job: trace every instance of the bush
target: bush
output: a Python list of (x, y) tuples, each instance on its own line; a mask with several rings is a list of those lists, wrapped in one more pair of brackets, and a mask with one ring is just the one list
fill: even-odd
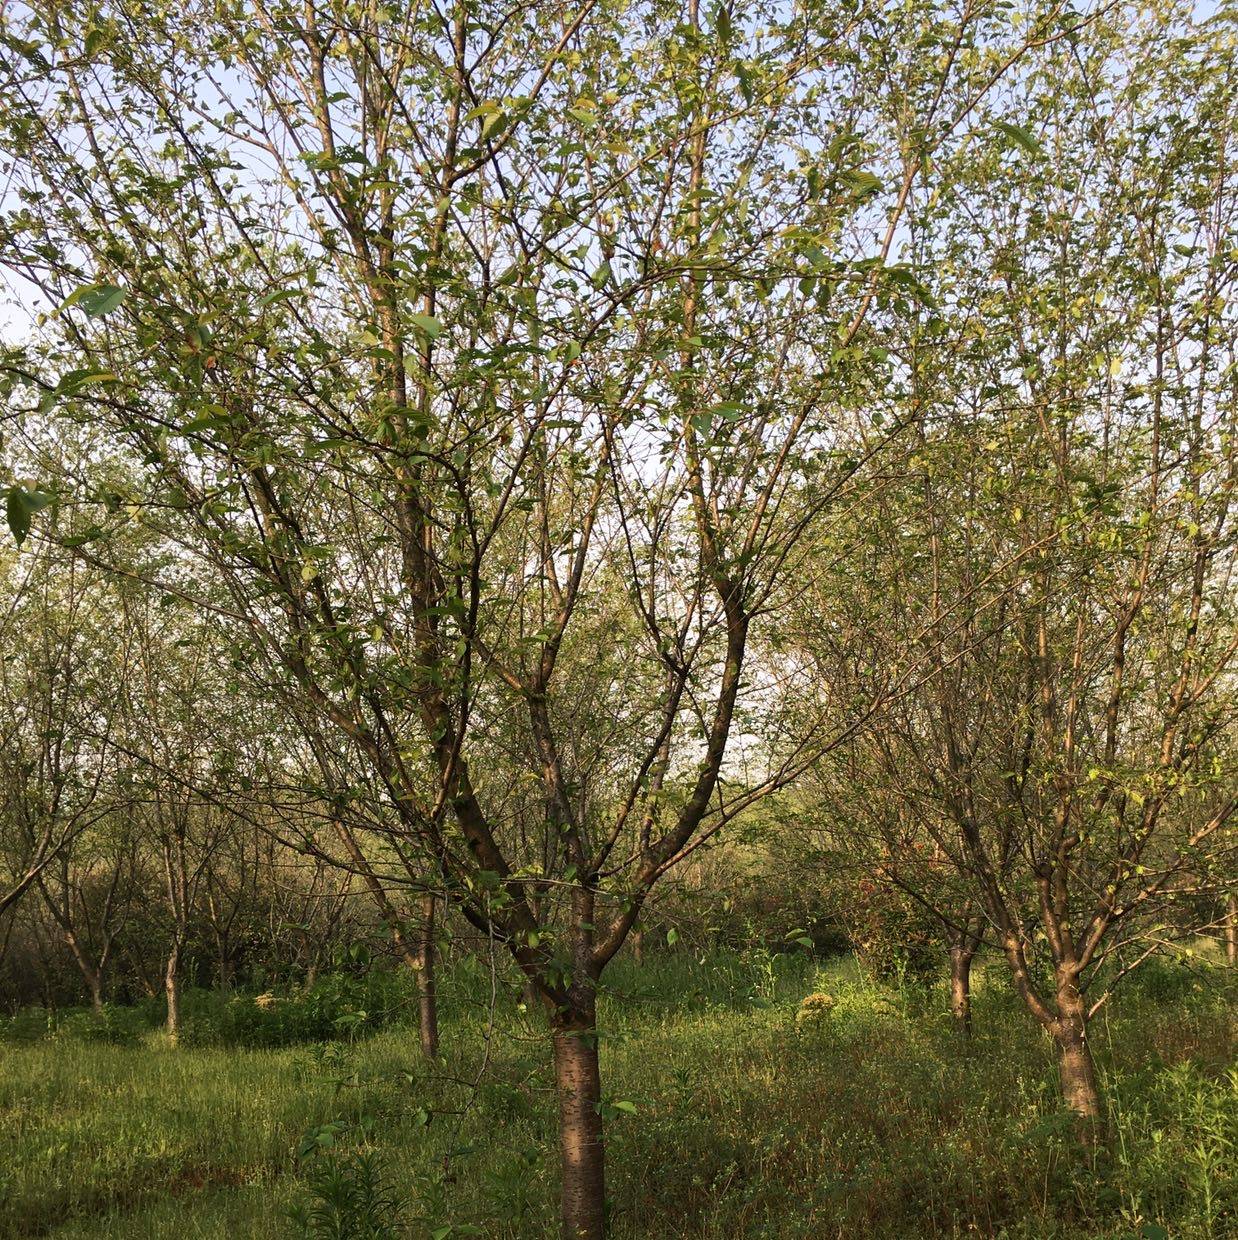
[(12, 1016), (0, 1022), (0, 1040), (12, 1043), (27, 1043), (38, 1042), (49, 1036), (55, 1026), (55, 1014), (42, 1007), (27, 1007), (19, 1010)]
[(182, 1001), (183, 1023), (182, 1040), (186, 1045), (273, 1048), (303, 1043), (353, 1039), (406, 1019), (413, 1001), (412, 980), (397, 972), (373, 970), (365, 974), (335, 973), (322, 976), (310, 991), (268, 991), (258, 995), (197, 990), (186, 991)]
[(945, 948), (940, 924), (924, 906), (878, 874), (861, 876), (855, 884), (844, 914), (849, 936), (862, 963), (882, 982), (923, 984), (940, 969)]
[(150, 1031), (150, 1025), (141, 1009), (108, 1004), (99, 1012), (86, 1008), (72, 1009), (59, 1014), (51, 1014), (46, 1017), (48, 1033), (57, 1040), (68, 1040), (117, 1045), (136, 1045)]
[(1174, 957), (1159, 955), (1150, 958), (1121, 983), (1132, 991), (1159, 1005), (1178, 1004), (1194, 993), (1203, 990), (1207, 984), (1201, 970), (1207, 970), (1207, 966), (1187, 962)]

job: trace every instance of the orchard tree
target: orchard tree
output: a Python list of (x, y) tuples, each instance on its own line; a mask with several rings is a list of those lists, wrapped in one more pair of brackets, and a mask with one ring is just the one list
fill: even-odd
[[(19, 8), (5, 19), (5, 143), (14, 160), (0, 232), (9, 271), (40, 297), (46, 317), (4, 368), (28, 410), (86, 425), (132, 463), (128, 481), (101, 481), (87, 462), (62, 488), (99, 513), (84, 554), (106, 562), (115, 530), (136, 521), (170, 549), (147, 584), (230, 623), (235, 658), (250, 661), (322, 729), (342, 735), (386, 798), (401, 840), (470, 922), (508, 947), (550, 1017), (560, 1109), (563, 1235), (600, 1237), (605, 1218), (596, 988), (655, 883), (722, 823), (793, 771), (749, 772), (732, 797), (725, 767), (755, 648), (785, 593), (804, 532), (903, 421), (871, 433), (860, 457), (836, 450), (840, 428), (866, 423), (852, 398), (858, 371), (906, 382), (883, 343), (889, 321), (911, 312), (923, 288), (900, 252), (907, 201), (943, 149), (1002, 141), (984, 101), (1026, 49), (1063, 37), (1087, 19), (1049, 3), (1012, 22), (1004, 5), (716, 8), (703, 14), (696, 3), (368, 4), (331, 0), (156, 8), (128, 1)], [(597, 779), (597, 747), (565, 745), (580, 687), (564, 670), (583, 666), (610, 629), (632, 643), (608, 688), (622, 725)], [(507, 747), (540, 790), (537, 833), (510, 829), (499, 794), (509, 779), (483, 766), (504, 718), (519, 717), (529, 743)]]
[(119, 777), (124, 764), (114, 744), (118, 710), (114, 689), (130, 656), (129, 636), (110, 621), (117, 597), (102, 575), (50, 548), (34, 553), (5, 551), (2, 561), (3, 616), (0, 620), (0, 835), (0, 914), (15, 905), (32, 889), (46, 889), (54, 871), (67, 876), (70, 856), (80, 838), (98, 829), (125, 806), (126, 795)]
[[(872, 779), (866, 815), (908, 883), (916, 870), (910, 847), (927, 837), (964, 882), (1025, 1006), (1056, 1042), (1064, 1098), (1089, 1141), (1103, 1116), (1087, 1025), (1121, 978), (1183, 931), (1202, 928), (1188, 910), (1215, 905), (1232, 883), (1234, 617), (1235, 344), (1234, 83), (1224, 69), (1225, 28), (1155, 13), (1134, 27), (1100, 22), (1069, 47), (1039, 54), (1021, 105), (1036, 125), (1011, 164), (992, 162), (942, 175), (968, 197), (966, 215), (941, 199), (910, 215), (963, 348), (918, 381), (925, 415), (903, 458), (898, 486), (874, 491), (856, 536), (855, 574), (816, 610), (834, 693), (886, 694), (889, 706), (859, 740), (858, 768)], [(936, 899), (926, 875), (915, 885), (922, 900)]]

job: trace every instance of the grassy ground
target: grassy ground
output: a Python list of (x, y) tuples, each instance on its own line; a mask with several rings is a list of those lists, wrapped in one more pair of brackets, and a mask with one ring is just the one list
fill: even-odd
[[(1232, 1173), (1238, 1130), (1233, 984), (1225, 970), (1158, 969), (1103, 1011), (1093, 1034), (1110, 1104), (1112, 1150), (1088, 1163), (1071, 1156), (1048, 1043), (1010, 999), (996, 966), (976, 997), (976, 1037), (964, 1049), (942, 1014), (944, 995), (876, 989), (848, 962), (718, 956), (701, 965), (685, 955), (613, 970), (603, 1018), (613, 1232), (618, 1238), (893, 1237), (934, 1236), (1214, 1238), (1238, 1235), (1238, 1195)], [(136, 1045), (106, 1045), (71, 1036), (0, 1047), (0, 1234), (66, 1237), (273, 1237), (297, 1235), (287, 1210), (358, 1192), (357, 1151), (374, 1155), (369, 1168), (412, 1236), (544, 1237), (554, 1234), (555, 1166), (550, 1085), (544, 1040), (508, 997), (490, 1018), (485, 973), (473, 967), (448, 978), (444, 1026), (445, 1062), (453, 1077), (429, 1075), (418, 1061), (414, 1033), (399, 1024), (353, 1042), (276, 1049), (169, 1048), (152, 1034)], [(799, 1001), (814, 990), (836, 999), (826, 1016), (796, 1023)], [(302, 1147), (319, 1131), (326, 1146), (307, 1156)]]

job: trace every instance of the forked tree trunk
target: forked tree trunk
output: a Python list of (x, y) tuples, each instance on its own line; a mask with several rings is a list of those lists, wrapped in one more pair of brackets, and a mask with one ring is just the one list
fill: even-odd
[(604, 1233), (604, 1145), (600, 1110), (601, 1090), (597, 1037), (593, 1010), (555, 1016), (553, 1029), (554, 1063), (558, 1098), (562, 1175), (561, 1212), (563, 1240), (602, 1240)]
[(435, 894), (427, 893), (422, 900), (422, 922), (420, 947), (417, 964), (420, 1045), (423, 1055), (430, 1059), (438, 1058), (439, 1040), (435, 975)]
[(103, 1009), (103, 963), (96, 969), (81, 948), (75, 935), (70, 931), (65, 931), (65, 940), (70, 949), (87, 985), (93, 1010), (97, 1013), (101, 1013)]
[(179, 961), (179, 944), (170, 951), (167, 958), (165, 970), (165, 991), (167, 1002), (167, 1016), (166, 1031), (170, 1042), (174, 1045), (178, 1042), (181, 1027)]
[(1095, 1145), (1101, 1134), (1103, 1113), (1095, 1066), (1088, 1041), (1085, 1005), (1073, 981), (1058, 985), (1058, 1016), (1051, 1029), (1057, 1047), (1060, 1081), (1065, 1103), (1074, 1116), (1077, 1136), (1084, 1145)]
[(951, 1010), (957, 1028), (965, 1037), (971, 1034), (972, 1021), (970, 984), (972, 964), (976, 949), (970, 935), (959, 935), (950, 945), (951, 995)]
[(104, 945), (95, 965), (82, 946), (65, 913), (58, 918), (64, 930), (64, 938), (85, 981), (90, 995), (93, 1010), (97, 1013), (102, 1013), (104, 1002), (104, 979), (110, 955), (111, 941), (109, 936), (105, 936)]

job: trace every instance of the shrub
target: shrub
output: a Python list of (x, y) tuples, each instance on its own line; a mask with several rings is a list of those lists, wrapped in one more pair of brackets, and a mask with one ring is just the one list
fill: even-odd
[(401, 1205), (387, 1185), (382, 1163), (374, 1152), (362, 1152), (339, 1158), (318, 1157), (312, 1162), (306, 1178), (307, 1200), (300, 1201), (290, 1210), (289, 1216), (302, 1235), (313, 1240), (390, 1240), (405, 1233)]
[(816, 992), (805, 997), (796, 1013), (795, 1020), (797, 1026), (807, 1023), (817, 1023), (827, 1017), (836, 1005), (833, 996), (823, 992)]

